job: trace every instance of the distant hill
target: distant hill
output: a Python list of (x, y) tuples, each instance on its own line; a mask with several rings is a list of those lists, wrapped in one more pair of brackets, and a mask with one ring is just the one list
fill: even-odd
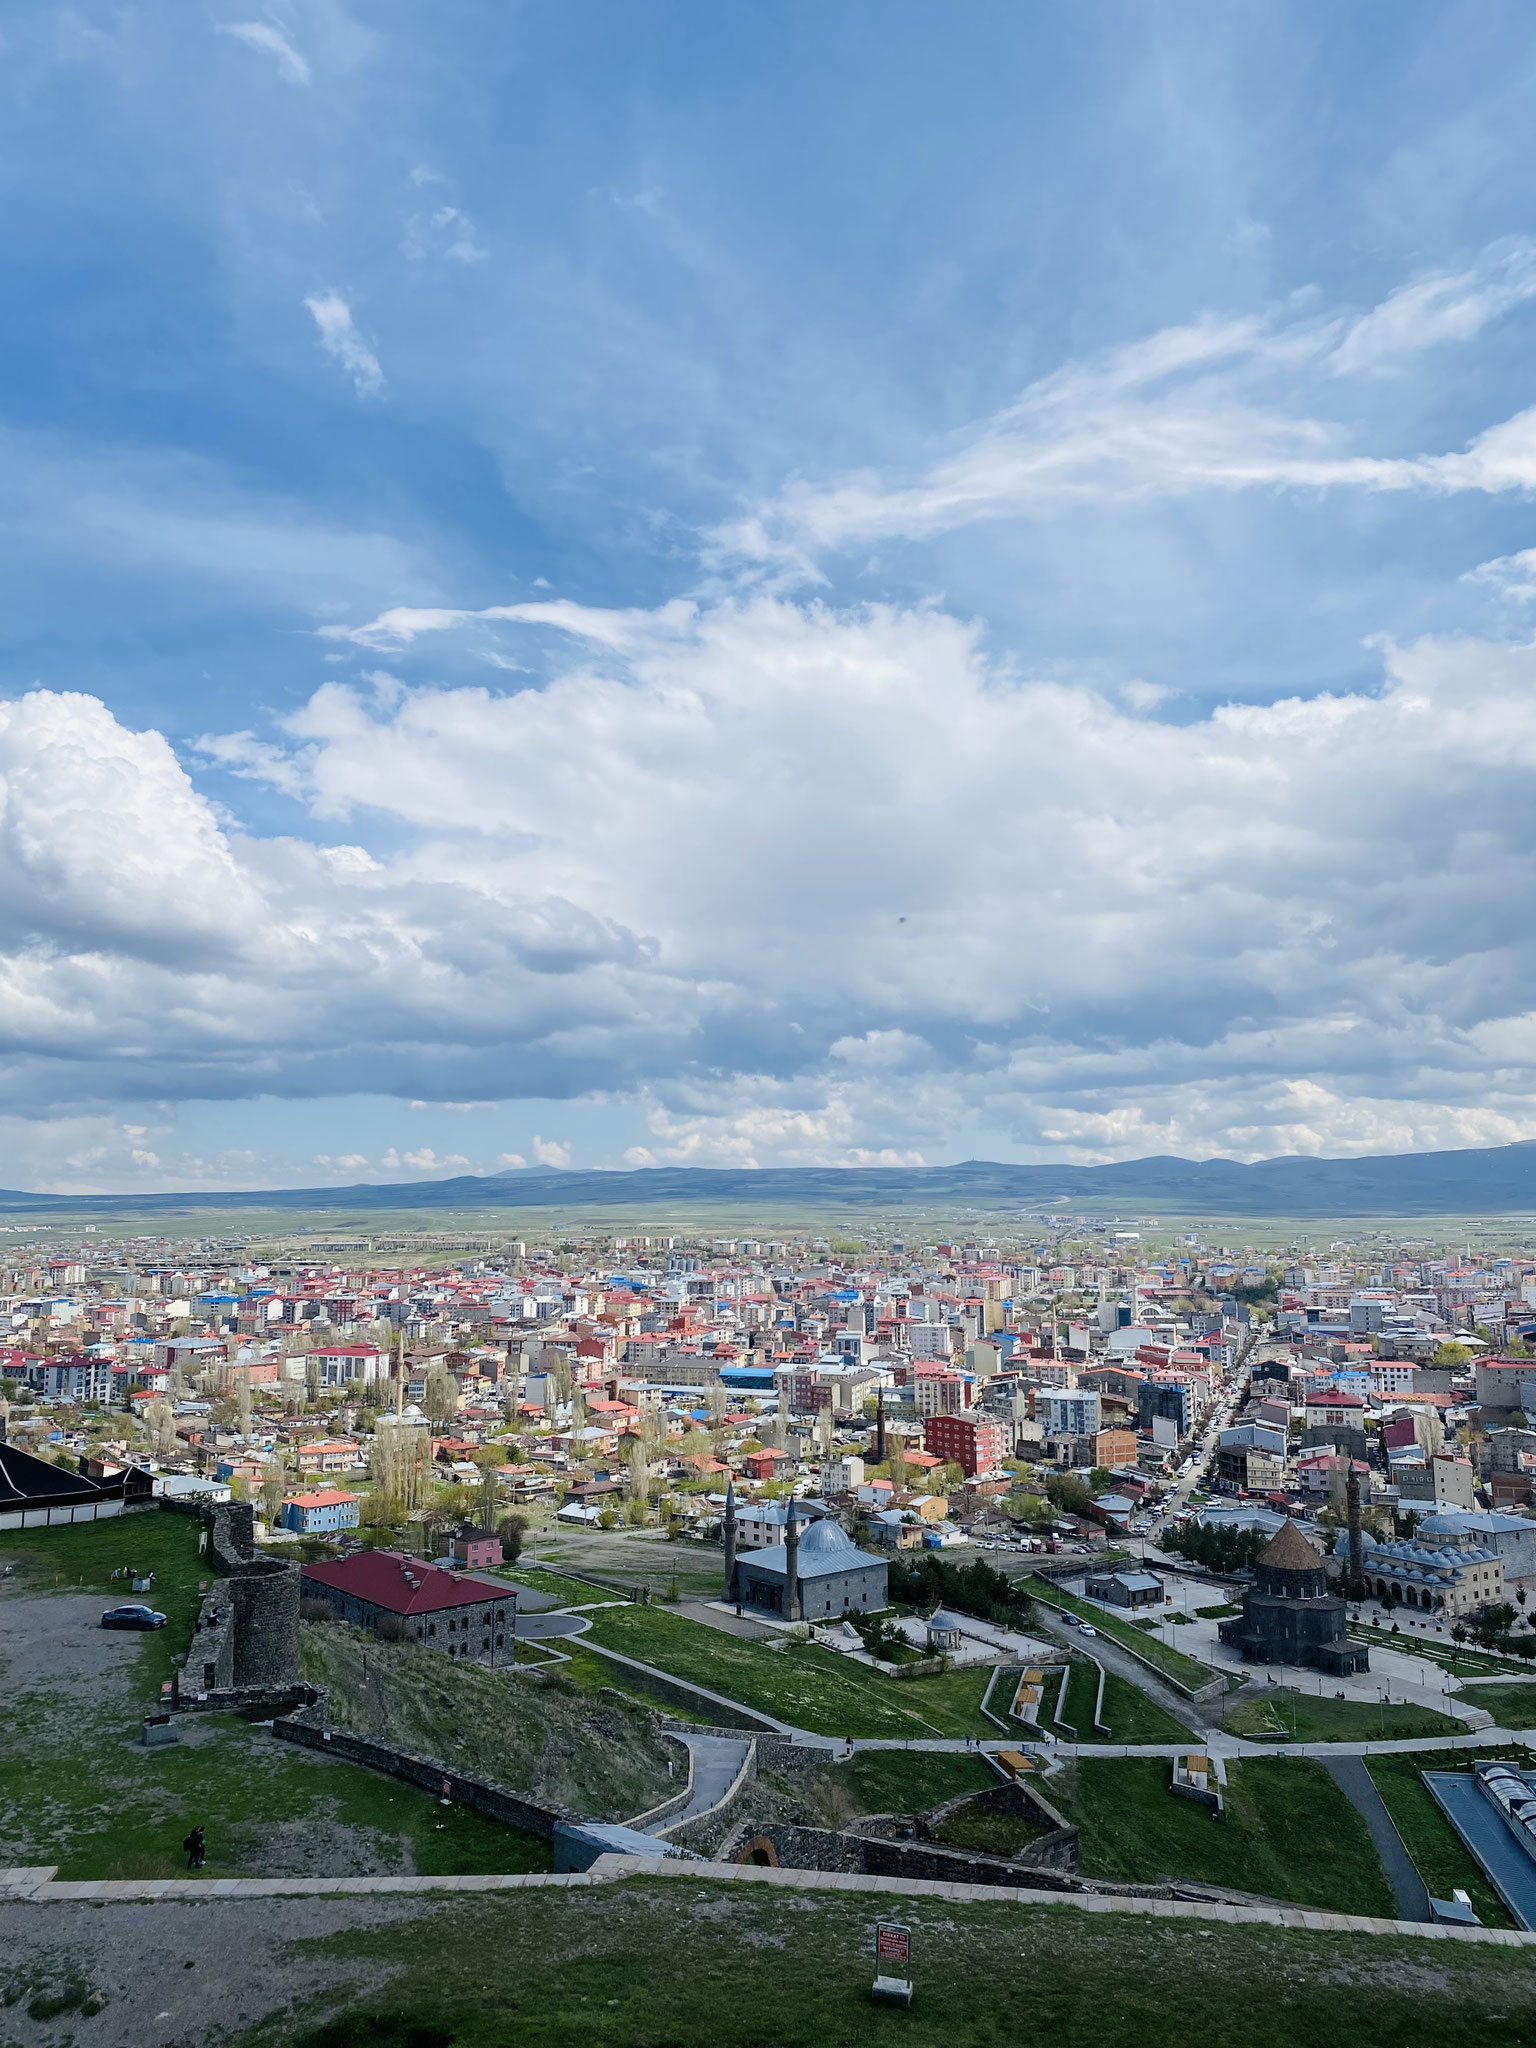
[(714, 1169), (670, 1167), (617, 1171), (524, 1170), (492, 1176), (342, 1187), (59, 1197), (0, 1190), (0, 1214), (138, 1214), (245, 1209), (346, 1211), (599, 1209), (625, 1211), (716, 1205), (810, 1213), (997, 1211), (1054, 1207), (1069, 1211), (1166, 1210), (1170, 1213), (1293, 1218), (1536, 1213), (1536, 1141), (1502, 1147), (1342, 1159), (1290, 1157), (1248, 1164), (1219, 1159), (1199, 1162), (1164, 1156), (1093, 1167), (968, 1162), (943, 1167)]

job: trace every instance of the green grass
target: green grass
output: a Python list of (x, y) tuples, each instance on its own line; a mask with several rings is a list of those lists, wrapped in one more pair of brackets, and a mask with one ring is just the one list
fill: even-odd
[[(239, 2048), (568, 2048), (1001, 2048), (1037, 2040), (1087, 2048), (1181, 2048), (1189, 2042), (1220, 2042), (1223, 2048), (1312, 2048), (1334, 2038), (1371, 2048), (1429, 2039), (1439, 2048), (1510, 2048), (1529, 2039), (1536, 1959), (1528, 1950), (1235, 1926), (911, 1897), (892, 1900), (673, 1878), (576, 1891), (461, 1901), (293, 1945), (293, 1961), (326, 1987), (335, 2020), (285, 2010), (240, 2038)], [(872, 2007), (873, 1921), (897, 1916), (911, 1928), (914, 2002), (909, 2011)], [(270, 1995), (276, 2007), (285, 1989), (275, 1970)]]
[(1169, 1762), (1152, 1758), (1081, 1759), (1045, 1786), (1047, 1797), (1081, 1827), (1080, 1862), (1084, 1874), (1141, 1882), (1176, 1876), (1340, 1912), (1393, 1917), (1394, 1899), (1363, 1821), (1319, 1762), (1305, 1758), (1246, 1759), (1230, 1766), (1225, 1819), (1169, 1791)]
[[(14, 1564), (19, 1582), (32, 1590), (82, 1591), (102, 1595), (103, 1605), (143, 1600), (167, 1615), (167, 1628), (141, 1638), (135, 1673), (149, 1704), (178, 1666), (189, 1642), (201, 1599), (200, 1586), (210, 1583), (213, 1575), (197, 1550), (202, 1526), (193, 1518), (151, 1508), (111, 1519), (46, 1530), (0, 1532), (0, 1563)], [(112, 1581), (111, 1572), (124, 1564), (155, 1573), (155, 1585), (148, 1594), (134, 1595), (126, 1581)]]
[(1066, 1705), (1066, 1726), (1053, 1717), (1060, 1684), (1059, 1672), (1047, 1671), (1041, 1725), (1069, 1739), (1085, 1743), (1194, 1743), (1192, 1732), (1131, 1683), (1112, 1671), (1105, 1674), (1103, 1719), (1110, 1732), (1107, 1736), (1094, 1730), (1093, 1714), (1098, 1684), (1098, 1668), (1085, 1656), (1073, 1656)]
[(1001, 1782), (992, 1768), (976, 1755), (894, 1750), (857, 1752), (846, 1769), (864, 1810), (873, 1813), (920, 1813), (967, 1793), (989, 1789)]
[(1055, 1588), (1046, 1593), (1038, 1582), (1030, 1582), (1030, 1595), (1044, 1607), (1053, 1606), (1068, 1614), (1087, 1621), (1102, 1633), (1121, 1644), (1166, 1674), (1192, 1690), (1198, 1690), (1220, 1675), (1215, 1670), (1100, 1608)]
[(1484, 1709), (1493, 1715), (1498, 1726), (1514, 1729), (1536, 1728), (1536, 1680), (1525, 1684), (1483, 1685), (1462, 1689), (1457, 1696), (1462, 1704)]
[[(27, 1590), (79, 1592), (88, 1618), (96, 1601), (135, 1597), (109, 1575), (122, 1562), (155, 1570), (156, 1584), (148, 1598), (169, 1616), (166, 1629), (135, 1640), (122, 1661), (101, 1673), (88, 1691), (6, 1689), (0, 1693), (0, 1863), (52, 1862), (70, 1879), (173, 1875), (185, 1869), (180, 1842), (194, 1821), (208, 1829), (207, 1876), (259, 1875), (291, 1863), (306, 1841), (322, 1859), (328, 1841), (392, 1871), (413, 1866), (426, 1874), (548, 1869), (551, 1853), (543, 1843), (369, 1770), (282, 1744), (235, 1716), (185, 1716), (178, 1746), (148, 1752), (134, 1738), (189, 1641), (207, 1568), (198, 1553), (199, 1522), (153, 1509), (97, 1523), (0, 1535), (0, 1560), (16, 1563)], [(15, 1626), (25, 1607), (8, 1607), (7, 1624)]]
[(7, 1862), (55, 1862), (64, 1879), (170, 1876), (185, 1872), (181, 1840), (195, 1822), (207, 1828), (207, 1878), (263, 1874), (273, 1868), (273, 1831), (298, 1831), (314, 1841), (317, 1872), (328, 1869), (323, 1846), (341, 1830), (366, 1834), (376, 1861), (391, 1871), (412, 1866), (428, 1875), (550, 1869), (552, 1853), (544, 1842), (458, 1807), (441, 1808), (427, 1793), (377, 1773), (290, 1746), (232, 1716), (203, 1716), (182, 1746), (152, 1751), (135, 1748), (121, 1730), (100, 1731), (42, 1756), (15, 1725), (0, 1724), (0, 1835)]
[(1468, 1771), (1470, 1761), (1464, 1752), (1450, 1751), (1438, 1754), (1423, 1752), (1369, 1756), (1364, 1761), (1407, 1851), (1432, 1897), (1448, 1899), (1455, 1888), (1466, 1890), (1483, 1925), (1505, 1928), (1515, 1925), (1476, 1862), (1423, 1783), (1422, 1771)]
[(1348, 1630), (1351, 1639), (1373, 1646), (1427, 1659), (1456, 1676), (1484, 1676), (1503, 1675), (1533, 1677), (1532, 1662), (1455, 1644), (1447, 1639), (1422, 1637), (1416, 1631), (1405, 1629), (1395, 1635), (1389, 1630), (1351, 1623)]
[(996, 1812), (983, 1808), (963, 1808), (945, 1819), (934, 1839), (949, 1846), (977, 1851), (988, 1855), (1010, 1858), (1051, 1831), (1046, 1821), (1020, 1814)]
[(1241, 1604), (1230, 1602), (1199, 1607), (1194, 1610), (1195, 1617), (1202, 1619), (1217, 1619), (1230, 1617), (1243, 1612)]
[(503, 1578), (551, 1596), (569, 1605), (583, 1605), (608, 1598), (621, 1599), (625, 1597), (620, 1589), (604, 1589), (540, 1567), (519, 1565), (488, 1572), (486, 1576)]
[(759, 1641), (746, 1641), (656, 1607), (627, 1606), (593, 1614), (593, 1640), (754, 1709), (815, 1733), (875, 1738), (923, 1738), (934, 1735), (996, 1735), (997, 1729), (979, 1713), (979, 1702), (992, 1672), (982, 1668), (908, 1680), (891, 1679), (814, 1644), (788, 1644), (781, 1648)]
[(1465, 1733), (1465, 1724), (1436, 1710), (1405, 1703), (1391, 1704), (1316, 1696), (1289, 1689), (1276, 1689), (1231, 1707), (1222, 1721), (1227, 1732), (1238, 1735), (1261, 1735), (1282, 1729), (1301, 1742), (1345, 1742), (1401, 1739)]
[(306, 1623), (301, 1627), (300, 1666), (308, 1682), (329, 1688), (332, 1725), (394, 1744), (413, 1754), (587, 1815), (618, 1821), (652, 1808), (676, 1789), (668, 1772), (676, 1754), (658, 1733), (656, 1710), (614, 1690), (595, 1700), (553, 1666), (549, 1677), (519, 1679), (467, 1662), (461, 1664), (417, 1643), (388, 1644), (339, 1623)]

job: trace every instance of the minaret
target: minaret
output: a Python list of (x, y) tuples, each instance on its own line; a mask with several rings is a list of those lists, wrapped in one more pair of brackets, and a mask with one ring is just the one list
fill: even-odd
[(801, 1618), (798, 1584), (798, 1557), (799, 1527), (795, 1512), (795, 1502), (792, 1495), (788, 1504), (785, 1529), (786, 1574), (783, 1605), (783, 1614), (786, 1621), (797, 1621)]
[(737, 1526), (734, 1484), (733, 1480), (728, 1481), (723, 1527), (724, 1573), (723, 1599), (729, 1603), (735, 1596)]
[(1345, 1597), (1358, 1600), (1363, 1596), (1364, 1585), (1360, 1485), (1351, 1454), (1345, 1451), (1348, 1474), (1346, 1484), (1346, 1502), (1348, 1537), (1348, 1559), (1349, 1581)]
[(884, 1413), (883, 1386), (877, 1388), (877, 1406), (875, 1464), (884, 1464), (886, 1457), (885, 1418)]

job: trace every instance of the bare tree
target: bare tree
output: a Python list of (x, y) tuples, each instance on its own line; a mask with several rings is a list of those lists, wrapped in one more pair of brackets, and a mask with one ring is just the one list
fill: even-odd
[(281, 1508), (286, 1488), (285, 1472), (280, 1461), (273, 1457), (265, 1462), (261, 1484), (261, 1498), (264, 1516), (269, 1525), (274, 1524)]

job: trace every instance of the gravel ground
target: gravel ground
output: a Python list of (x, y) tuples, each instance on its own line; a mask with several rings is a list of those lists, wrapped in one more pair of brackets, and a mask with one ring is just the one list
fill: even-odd
[[(135, 1632), (104, 1630), (99, 1625), (100, 1614), (115, 1602), (97, 1593), (39, 1593), (0, 1582), (0, 1670), (11, 1695), (43, 1689), (60, 1701), (72, 1696), (94, 1708), (111, 1695), (110, 1678), (120, 1676), (126, 1692), (127, 1676), (144, 1638)], [(124, 1591), (120, 1600), (147, 1598)]]
[[(215, 2048), (273, 2013), (313, 2011), (317, 2020), (342, 2002), (385, 1981), (388, 1972), (377, 1964), (290, 1955), (285, 1946), (293, 1941), (414, 1918), (429, 1909), (421, 1901), (368, 1899), (212, 1900), (145, 1904), (0, 1904), (0, 1984), (19, 1996), (0, 2008), (0, 2045), (11, 2048)], [(74, 2010), (50, 2019), (32, 2020), (27, 2005), (73, 1977), (107, 2002), (96, 2014)]]

